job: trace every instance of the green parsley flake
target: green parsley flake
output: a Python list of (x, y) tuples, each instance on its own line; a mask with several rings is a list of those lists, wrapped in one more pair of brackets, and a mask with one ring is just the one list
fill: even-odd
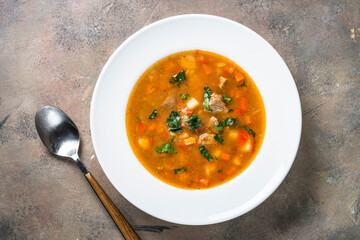
[(226, 143), (224, 142), (226, 141), (222, 138), (221, 137), (219, 134), (216, 134), (214, 137), (215, 140), (222, 144)]
[(211, 89), (207, 86), (205, 87), (204, 88), (205, 92), (204, 93), (204, 100), (203, 104), (205, 108), (206, 109), (211, 112), (213, 110), (210, 107), (210, 101), (211, 93)]
[(200, 128), (203, 125), (200, 123), (200, 119), (197, 115), (193, 114), (189, 119), (184, 122), (187, 122), (189, 126), (189, 128), (192, 132), (193, 131), (196, 129)]
[(166, 153), (170, 154), (177, 153), (173, 144), (169, 143), (165, 144), (161, 144), (163, 145), (160, 147), (156, 147), (155, 151), (159, 153)]
[(225, 94), (222, 94), (223, 98), (227, 104), (229, 104), (231, 100), (231, 98), (226, 96)]
[(185, 100), (186, 99), (190, 98), (189, 97), (189, 94), (180, 94), (180, 97)]
[(188, 171), (187, 170), (185, 167), (181, 167), (183, 168), (174, 169), (174, 173), (176, 174), (180, 173), (184, 171)]
[(185, 81), (186, 80), (185, 71), (183, 70), (182, 69), (179, 73), (171, 77), (170, 81), (169, 81), (172, 85), (176, 85), (174, 84), (178, 83), (177, 86), (178, 87), (180, 87), (181, 83)]
[(213, 158), (211, 154), (206, 150), (204, 146), (200, 146), (199, 149), (201, 154), (210, 162), (214, 161), (213, 160)]
[(181, 133), (182, 131), (180, 121), (181, 118), (179, 113), (175, 111), (172, 111), (167, 120), (167, 124), (170, 128), (169, 130), (170, 132)]
[(154, 110), (148, 118), (149, 119), (155, 119), (157, 116), (157, 110)]
[(255, 138), (255, 134), (256, 135), (254, 131), (248, 127), (247, 126), (243, 126), (244, 129), (251, 134), (252, 134), (253, 138)]

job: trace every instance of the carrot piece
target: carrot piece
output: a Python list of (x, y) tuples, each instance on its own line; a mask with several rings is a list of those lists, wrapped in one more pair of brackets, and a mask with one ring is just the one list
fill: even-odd
[(244, 132), (240, 131), (238, 136), (237, 141), (238, 142), (241, 144), (245, 144), (245, 143), (247, 139), (246, 135), (242, 133)]
[(237, 82), (238, 83), (242, 84), (243, 83), (245, 78), (243, 74), (241, 72), (237, 71), (234, 72), (235, 78)]
[(241, 98), (240, 99), (240, 104), (241, 108), (243, 111), (247, 111), (248, 109), (248, 102), (247, 98), (243, 97)]
[(150, 145), (153, 145), (154, 144), (154, 140), (155, 139), (151, 138), (149, 140)]
[(242, 128), (239, 133), (238, 136), (237, 141), (242, 144), (245, 144), (247, 140), (248, 139), (252, 137), (253, 136), (249, 134), (251, 133), (249, 133), (244, 129)]
[(225, 71), (222, 73), (222, 76), (227, 78), (228, 76), (229, 78), (229, 73)]
[(245, 135), (243, 134), (239, 134), (239, 136), (237, 140), (239, 143), (244, 144), (245, 144), (247, 139)]
[(220, 159), (227, 161), (230, 160), (230, 154), (226, 153), (221, 153), (220, 155)]
[(203, 64), (201, 65), (203, 70), (205, 73), (205, 74), (209, 74), (213, 71), (212, 70), (208, 64)]
[(232, 167), (226, 171), (226, 174), (230, 174), (234, 172), (235, 171), (235, 167)]
[(207, 187), (209, 183), (210, 180), (208, 178), (204, 178), (202, 179), (201, 180), (200, 178), (199, 183), (205, 187)]
[(240, 118), (244, 117), (243, 116), (243, 110), (240, 108), (239, 108), (234, 111), (236, 115)]
[(138, 126), (138, 130), (141, 132), (144, 132), (146, 128), (146, 125), (144, 123), (140, 122)]
[(246, 125), (247, 123), (247, 125), (251, 123), (251, 118), (249, 116), (245, 116), (244, 119)]
[(189, 150), (186, 146), (182, 145), (178, 145), (179, 148), (183, 150), (188, 151)]
[(228, 65), (224, 67), (224, 71), (230, 74), (232, 74), (234, 71), (234, 67), (230, 65)]
[(191, 115), (189, 116), (193, 115), (193, 110), (189, 108), (185, 108), (187, 109), (185, 110), (187, 115)]

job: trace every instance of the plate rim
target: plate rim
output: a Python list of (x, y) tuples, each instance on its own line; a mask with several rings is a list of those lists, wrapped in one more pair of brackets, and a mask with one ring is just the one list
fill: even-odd
[[(257, 33), (251, 29), (233, 20), (219, 16), (204, 14), (182, 14), (161, 19), (148, 25), (143, 27), (134, 33), (119, 45), (106, 62), (101, 71), (95, 85), (92, 96), (90, 110), (90, 131), (93, 132), (95, 128), (94, 124), (95, 106), (95, 102), (101, 85), (104, 80), (104, 76), (114, 59), (123, 48), (135, 38), (140, 35), (145, 31), (147, 31), (159, 25), (167, 22), (184, 18), (200, 17), (201, 18), (211, 18), (220, 21), (226, 22), (237, 25), (247, 31), (259, 38), (261, 38), (267, 46), (273, 49), (274, 53), (276, 53), (283, 63), (286, 68), (286, 70), (291, 77), (291, 84), (294, 85), (296, 92), (296, 99), (298, 106), (299, 126), (297, 126), (296, 150), (287, 169), (284, 170), (285, 174), (280, 178), (278, 180), (271, 189), (264, 194), (262, 196), (256, 203), (251, 206), (244, 212), (237, 212), (228, 217), (210, 221), (211, 220), (201, 223), (190, 223), (182, 221), (176, 221), (164, 218), (148, 211), (130, 201), (126, 196), (117, 189), (110, 179), (104, 168), (104, 166), (99, 157), (98, 161), (105, 175), (113, 187), (130, 203), (139, 209), (152, 216), (165, 221), (185, 225), (209, 225), (227, 221), (240, 216), (252, 210), (265, 201), (269, 196), (275, 192), (288, 174), (294, 162), (298, 152), (302, 133), (302, 117), (301, 102), (298, 90), (294, 79), (287, 65), (282, 57), (270, 43)], [(93, 133), (91, 137), (95, 153), (98, 157), (98, 151), (96, 145), (97, 139), (96, 141)], [(294, 141), (295, 143), (295, 136)]]

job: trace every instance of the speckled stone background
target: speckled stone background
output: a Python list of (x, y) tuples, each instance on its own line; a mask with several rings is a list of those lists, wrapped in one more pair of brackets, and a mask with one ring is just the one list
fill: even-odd
[[(360, 239), (360, 55), (360, 0), (282, 1), (217, 1), (145, 1), (78, 0), (72, 1), (0, 0), (0, 239), (120, 239), (121, 235), (76, 165), (69, 161), (59, 160), (48, 153), (37, 135), (34, 124), (34, 116), (38, 108), (47, 104), (58, 106), (71, 116), (81, 131), (82, 142), (81, 155), (84, 162), (143, 239)], [(130, 35), (144, 26), (162, 18), (185, 13), (206, 13), (230, 18), (256, 31), (274, 46), (287, 63), (294, 77), (301, 97), (303, 117), (303, 130), (300, 148), (294, 164), (286, 179), (270, 198), (254, 210), (233, 220), (209, 226), (182, 226), (155, 219), (133, 206), (118, 193), (104, 175), (94, 154), (89, 127), (89, 114), (92, 92), (101, 69), (114, 50)]]

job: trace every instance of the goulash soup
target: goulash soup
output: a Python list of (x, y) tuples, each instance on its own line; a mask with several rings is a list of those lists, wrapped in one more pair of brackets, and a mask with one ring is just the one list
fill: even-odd
[(173, 54), (162, 59), (155, 63), (142, 75), (133, 88), (127, 105), (126, 116), (126, 125), (128, 138), (133, 151), (140, 162), (152, 175), (164, 182), (176, 187), (186, 189), (204, 189), (214, 187), (233, 179), (246, 169), (254, 159), (260, 148), (264, 138), (266, 121), (264, 104), (258, 89), (248, 74), (241, 68), (229, 59), (214, 53), (197, 50), (190, 50)]

